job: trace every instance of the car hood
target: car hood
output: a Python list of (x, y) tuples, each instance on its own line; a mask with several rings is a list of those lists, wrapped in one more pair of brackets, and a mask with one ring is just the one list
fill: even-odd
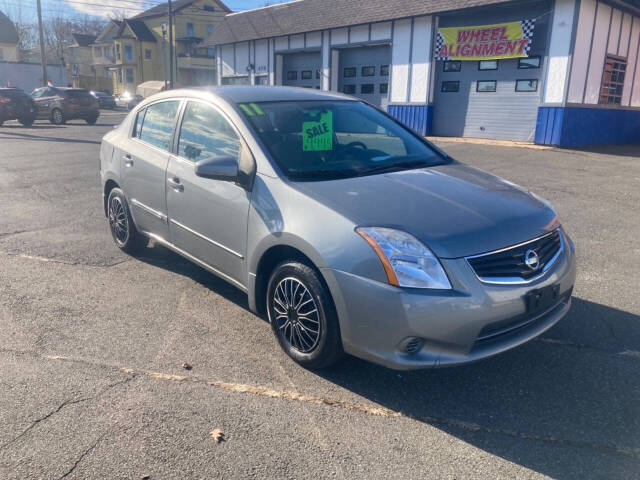
[(548, 203), (514, 184), (493, 175), (457, 162), (428, 168), (328, 181), (294, 183), (295, 188), (348, 218), (359, 226), (378, 226), (394, 228), (410, 233), (422, 241), (440, 258), (457, 258), (486, 252), (517, 244), (541, 235), (559, 226), (556, 214)]

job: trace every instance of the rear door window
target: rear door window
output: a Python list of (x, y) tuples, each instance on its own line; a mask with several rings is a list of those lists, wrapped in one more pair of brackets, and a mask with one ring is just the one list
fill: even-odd
[(174, 121), (180, 102), (177, 100), (156, 103), (147, 107), (138, 138), (143, 141), (158, 148), (169, 151), (170, 149)]

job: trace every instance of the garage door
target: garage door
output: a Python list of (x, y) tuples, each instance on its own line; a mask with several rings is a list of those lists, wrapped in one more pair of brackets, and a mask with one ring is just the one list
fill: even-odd
[(320, 52), (298, 52), (300, 53), (287, 54), (283, 56), (283, 85), (290, 86), (320, 89), (320, 76), (322, 60)]
[(389, 79), (389, 66), (391, 62), (391, 48), (387, 45), (380, 46), (349, 48), (340, 51), (339, 91), (359, 97), (375, 105), (386, 108), (388, 101)]
[(482, 61), (437, 61), (433, 131), (435, 135), (472, 137), (510, 140), (533, 141), (535, 131), (541, 88), (541, 57), (531, 57), (524, 59), (517, 59)]

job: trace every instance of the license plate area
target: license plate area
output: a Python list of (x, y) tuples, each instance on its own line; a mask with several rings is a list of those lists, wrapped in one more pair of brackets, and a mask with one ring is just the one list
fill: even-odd
[(560, 299), (560, 285), (558, 284), (532, 290), (525, 295), (526, 311), (530, 314), (544, 311), (554, 305)]

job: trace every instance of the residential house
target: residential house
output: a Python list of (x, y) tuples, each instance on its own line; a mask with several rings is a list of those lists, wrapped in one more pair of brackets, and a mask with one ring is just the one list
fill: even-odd
[(0, 61), (19, 61), (19, 50), (18, 46), (19, 40), (18, 34), (14, 24), (7, 16), (0, 12)]
[[(170, 80), (169, 65), (168, 4), (163, 3), (122, 22), (113, 38), (114, 42), (114, 65), (113, 92), (118, 93), (125, 91), (133, 92), (140, 83), (150, 80)], [(201, 46), (201, 42), (214, 31), (215, 27), (230, 10), (219, 0), (178, 0), (172, 2), (173, 22), (173, 76), (175, 84), (184, 86), (214, 84), (216, 79), (215, 68), (215, 48)]]
[(66, 54), (65, 54), (70, 75), (72, 79), (72, 83), (74, 87), (100, 91), (112, 88), (111, 80), (107, 70), (106, 75), (103, 68), (100, 71), (101, 75), (98, 75), (98, 71), (93, 64), (94, 60), (93, 55), (93, 46), (97, 36), (77, 33), (72, 33), (73, 42), (69, 46), (65, 48)]
[(111, 20), (102, 32), (91, 45), (92, 51), (92, 65), (95, 76), (98, 78), (107, 80), (109, 86), (102, 88), (111, 91), (113, 88), (112, 77), (115, 66), (114, 43), (114, 38), (118, 32), (122, 22), (117, 20)]

